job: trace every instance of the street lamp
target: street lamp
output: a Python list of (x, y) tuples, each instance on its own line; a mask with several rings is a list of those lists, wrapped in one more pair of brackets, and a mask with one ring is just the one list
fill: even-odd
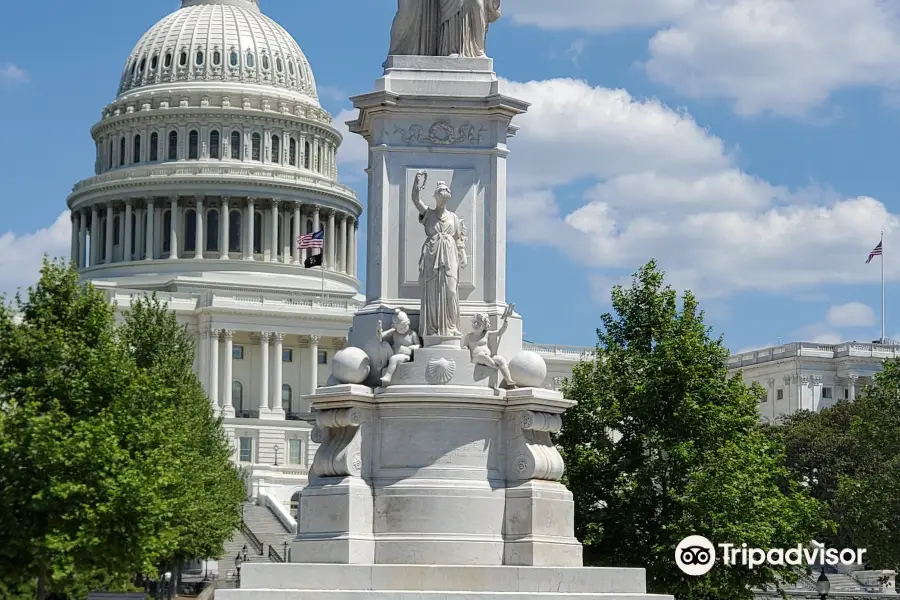
[(248, 558), (248, 548), (246, 544), (244, 544), (241, 551), (242, 557), (242, 561), (246, 563), (249, 559)]
[(283, 541), (283, 556), (284, 562), (289, 562), (288, 559), (288, 545), (289, 545), (287, 541)]
[(817, 592), (819, 593), (821, 599), (825, 600), (830, 590), (830, 582), (826, 575), (823, 567), (820, 575), (815, 584)]
[(276, 444), (273, 448), (274, 450), (275, 455), (274, 466), (279, 466), (278, 461), (278, 452), (281, 450), (280, 446)]
[(237, 583), (238, 587), (240, 587), (240, 577), (241, 569), (243, 561), (241, 553), (238, 553), (234, 559), (235, 569), (236, 567)]

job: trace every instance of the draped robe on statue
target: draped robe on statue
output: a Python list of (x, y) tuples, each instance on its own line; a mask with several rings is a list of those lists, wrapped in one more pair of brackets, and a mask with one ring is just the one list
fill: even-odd
[(425, 228), (426, 238), (422, 248), (419, 265), (419, 279), (421, 287), (420, 322), (420, 329), (423, 336), (460, 336), (459, 291), (458, 292), (461, 255), (464, 251), (466, 234), (464, 222), (454, 213), (448, 210), (439, 211), (429, 208), (418, 218)]
[(438, 55), (443, 56), (458, 55), (464, 57), (485, 57), (486, 38), (489, 25), (500, 18), (500, 0), (440, 0), (440, 22), (438, 30)]
[(405, 55), (481, 57), (485, 56), (485, 44), (489, 25), (500, 18), (500, 0), (398, 0), (398, 10), (392, 25), (390, 55)]

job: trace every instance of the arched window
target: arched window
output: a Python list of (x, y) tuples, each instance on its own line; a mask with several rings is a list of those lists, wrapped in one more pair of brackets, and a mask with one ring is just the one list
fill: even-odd
[(265, 70), (269, 70), (270, 66), (270, 62), (268, 56), (269, 55), (264, 54), (262, 60), (263, 69)]
[(291, 413), (292, 399), (292, 390), (291, 386), (287, 384), (282, 384), (282, 409), (287, 413)]
[(290, 501), (290, 508), (291, 516), (294, 517), (297, 522), (299, 522), (299, 514), (301, 494), (300, 492), (296, 492), (291, 496)]
[(172, 54), (171, 52), (167, 52), (165, 56), (165, 59), (164, 64), (165, 68), (170, 68), (172, 65)]
[(231, 159), (239, 160), (241, 159), (242, 143), (242, 137), (240, 131), (233, 131), (231, 135), (231, 144), (230, 155)]
[(198, 67), (199, 66), (203, 65), (204, 59), (204, 54), (202, 50), (198, 50), (196, 54), (195, 63)]
[(137, 236), (133, 234), (137, 231), (137, 220), (136, 213), (132, 211), (132, 217), (130, 226), (132, 231), (131, 240), (131, 245), (129, 258), (135, 255), (136, 247), (136, 240)]
[(311, 148), (309, 142), (305, 142), (304, 147), (304, 168), (310, 169), (311, 165)]
[(276, 135), (272, 135), (272, 162), (280, 164), (280, 138)]
[(108, 169), (112, 169), (113, 165), (113, 144), (112, 140), (110, 140), (108, 150)]
[(255, 66), (255, 58), (252, 52), (248, 52), (246, 56), (246, 66), (252, 70)]
[(316, 159), (316, 172), (322, 173), (322, 154), (321, 152), (317, 154)]
[(297, 162), (296, 160), (297, 158), (296, 154), (297, 150), (297, 144), (295, 139), (291, 138), (289, 144), (289, 162), (290, 166), (296, 166)]
[(213, 65), (215, 66), (219, 66), (221, 62), (221, 54), (219, 50), (215, 50), (213, 54)]
[(130, 71), (130, 78), (134, 78), (134, 77), (136, 70), (137, 65), (137, 61), (136, 60), (132, 63)]
[(210, 132), (209, 148), (210, 152), (210, 158), (215, 159), (220, 159), (220, 134), (218, 130), (214, 130)]
[(187, 65), (188, 56), (186, 51), (182, 51), (180, 54), (179, 59), (179, 65), (183, 67)]
[(120, 245), (120, 219), (118, 215), (115, 215), (113, 222), (113, 245)]
[[(100, 258), (104, 261), (106, 260), (106, 253), (105, 244), (107, 223), (105, 218), (101, 218), (100, 221), (99, 234), (96, 241), (98, 245)], [(93, 242), (93, 236), (92, 238), (92, 244)]]
[(259, 133), (253, 133), (252, 136), (252, 147), (251, 160), (256, 161), (260, 161), (261, 149), (261, 137)]
[(295, 69), (293, 59), (288, 62), (289, 72), (292, 77), (295, 73)]
[(141, 163), (141, 138), (140, 134), (135, 134), (133, 141), (133, 163)]
[(205, 234), (206, 242), (206, 251), (211, 252), (219, 252), (219, 214), (217, 210), (212, 209), (207, 211), (206, 220), (206, 230)]
[(189, 159), (199, 159), (199, 132), (196, 130), (191, 130), (189, 133)]
[(237, 415), (241, 415), (243, 412), (243, 385), (238, 381), (233, 381), (232, 386), (232, 404)]
[(142, 75), (145, 71), (147, 62), (146, 57), (143, 57), (140, 63), (140, 66), (139, 71)]
[(169, 133), (168, 142), (168, 161), (174, 161), (178, 159), (178, 136), (177, 132), (173, 130)]
[(239, 57), (237, 52), (233, 50), (230, 54), (230, 63), (231, 67), (237, 67), (239, 62)]
[(262, 240), (263, 220), (263, 216), (261, 212), (255, 212), (254, 222), (253, 243), (253, 252), (257, 254), (262, 254)]
[(158, 161), (159, 157), (158, 149), (158, 145), (159, 137), (157, 132), (153, 132), (150, 137), (150, 147), (149, 160), (152, 162)]
[(283, 70), (283, 62), (281, 58), (277, 56), (276, 61), (276, 69), (280, 74)]
[(282, 216), (278, 214), (277, 239), (277, 253), (278, 257), (283, 257), (283, 225), (284, 221)]
[(166, 210), (163, 215), (163, 243), (162, 252), (171, 252), (171, 210)]
[(185, 212), (183, 237), (184, 241), (184, 252), (194, 252), (196, 249), (196, 235), (197, 213), (193, 208)]
[(126, 141), (124, 136), (120, 138), (119, 159), (119, 165), (124, 166), (126, 158)]
[(232, 210), (229, 216), (229, 220), (228, 224), (229, 228), (229, 252), (241, 252), (241, 246), (242, 220), (242, 215), (240, 210)]
[(154, 54), (151, 59), (151, 71), (155, 71), (157, 69), (159, 56), (158, 54)]
[(312, 233), (313, 233), (313, 220), (309, 219), (307, 221), (306, 232), (307, 234)]

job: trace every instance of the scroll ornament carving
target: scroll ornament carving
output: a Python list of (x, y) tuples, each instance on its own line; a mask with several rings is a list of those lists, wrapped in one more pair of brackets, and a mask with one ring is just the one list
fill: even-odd
[(317, 416), (317, 425), (312, 431), (313, 442), (320, 444), (313, 462), (313, 472), (320, 477), (329, 477), (360, 476), (362, 467), (361, 448), (361, 434), (362, 414), (357, 408), (322, 411)]
[(564, 461), (551, 439), (551, 434), (559, 432), (562, 425), (561, 415), (528, 411), (524, 411), (517, 416), (516, 424), (521, 433), (513, 442), (515, 446), (512, 450), (513, 458), (509, 475), (512, 479), (523, 480), (532, 480), (559, 481), (564, 473)]
[(462, 144), (480, 145), (487, 130), (483, 127), (476, 130), (475, 126), (467, 123), (460, 126), (456, 129), (445, 121), (439, 121), (432, 124), (427, 130), (420, 124), (412, 124), (406, 129), (397, 126), (392, 133), (387, 134), (387, 137), (399, 136), (405, 144), (421, 144), (449, 146), (453, 145)]

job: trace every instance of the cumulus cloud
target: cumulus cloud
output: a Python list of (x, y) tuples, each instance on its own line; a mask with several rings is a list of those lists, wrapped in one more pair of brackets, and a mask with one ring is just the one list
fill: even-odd
[(601, 32), (624, 28), (651, 27), (655, 30), (648, 47), (649, 59), (643, 64), (649, 76), (689, 97), (730, 99), (739, 114), (750, 115), (766, 112), (794, 116), (804, 114), (826, 101), (836, 91), (847, 87), (873, 86), (895, 95), (900, 79), (900, 4), (883, 0), (610, 0), (599, 11), (595, 0), (520, 0), (508, 9), (514, 22), (546, 28)]
[(334, 125), (344, 137), (338, 152), (338, 161), (351, 170), (350, 176), (358, 176), (360, 171), (366, 168), (368, 161), (368, 145), (362, 137), (349, 131), (346, 122), (355, 120), (359, 114), (356, 109), (342, 111), (333, 119)]
[(8, 231), (0, 236), (0, 293), (12, 294), (19, 288), (25, 288), (37, 281), (43, 257), (46, 254), (52, 258), (69, 256), (71, 248), (71, 224), (69, 212), (64, 210), (52, 225), (34, 232), (18, 235)]
[(0, 62), (0, 85), (23, 85), (29, 83), (29, 78), (27, 74), (24, 70), (12, 63), (8, 63)]
[[(633, 98), (625, 91), (595, 87), (578, 80), (558, 79), (523, 83), (507, 82), (510, 94), (532, 102), (529, 112), (516, 120), (523, 129), (511, 144), (509, 216), (511, 241), (552, 245), (596, 272), (618, 269), (631, 270), (655, 256), (678, 287), (689, 287), (708, 297), (750, 290), (779, 292), (808, 290), (829, 282), (861, 283), (877, 281), (880, 273), (861, 264), (880, 228), (888, 235), (900, 230), (900, 220), (879, 201), (868, 197), (842, 198), (830, 191), (817, 189), (792, 190), (772, 184), (741, 170), (734, 152), (685, 112), (672, 109), (657, 101)], [(608, 288), (609, 282), (602, 277), (591, 285), (597, 295)], [(578, 182), (588, 182), (584, 194), (565, 189)], [(900, 279), (900, 266), (889, 269), (888, 278)]]
[(842, 305), (832, 306), (828, 311), (826, 317), (826, 322), (830, 325), (836, 327), (865, 327), (874, 325), (876, 322), (874, 311), (866, 304), (859, 302), (850, 302)]

